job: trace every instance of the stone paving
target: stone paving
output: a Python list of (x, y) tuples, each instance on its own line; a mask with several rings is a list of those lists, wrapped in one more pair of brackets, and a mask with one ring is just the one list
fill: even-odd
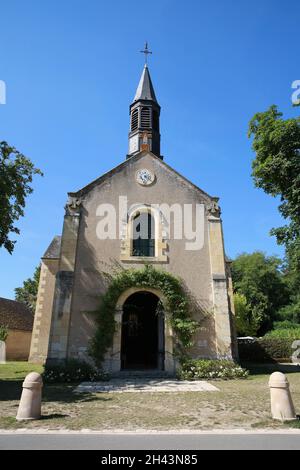
[(174, 379), (170, 379), (136, 378), (134, 379), (112, 379), (106, 382), (82, 382), (75, 390), (75, 392), (89, 392), (94, 393), (103, 392), (107, 393), (138, 392), (146, 392), (150, 393), (157, 392), (196, 392), (219, 391), (219, 389), (205, 381), (181, 381)]

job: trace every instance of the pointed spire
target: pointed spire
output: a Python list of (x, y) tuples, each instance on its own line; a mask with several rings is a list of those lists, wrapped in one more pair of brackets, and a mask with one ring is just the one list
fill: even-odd
[(158, 104), (155, 94), (149, 71), (147, 64), (145, 64), (136, 93), (133, 102), (135, 102), (139, 100), (142, 100), (153, 101)]
[[(127, 157), (128, 158), (141, 152), (142, 151), (150, 151), (159, 158), (163, 158), (160, 154), (160, 133), (159, 129), (160, 113), (161, 108), (157, 101), (147, 64), (146, 62), (144, 67), (134, 99), (130, 106), (130, 121), (129, 144), (129, 151)], [(145, 54), (145, 60), (147, 59), (147, 55), (153, 53), (149, 50), (147, 42), (145, 45), (145, 49), (141, 52)]]

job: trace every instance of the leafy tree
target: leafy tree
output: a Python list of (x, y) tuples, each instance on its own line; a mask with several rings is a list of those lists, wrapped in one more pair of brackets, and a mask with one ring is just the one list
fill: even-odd
[(238, 293), (234, 294), (235, 318), (235, 323), (237, 332), (239, 336), (255, 336), (260, 326), (260, 318), (255, 318), (252, 313), (250, 306), (248, 305), (246, 297), (242, 294)]
[(257, 187), (261, 188), (268, 194), (274, 197), (279, 197), (281, 201), (279, 208), (280, 213), (286, 221), (286, 225), (271, 230), (271, 234), (275, 235), (278, 243), (285, 246), (286, 252), (285, 269), (284, 269), (286, 285), (290, 292), (290, 303), (279, 311), (277, 316), (279, 320), (296, 322), (300, 322), (300, 117), (284, 120), (277, 107), (273, 105), (265, 112), (256, 114), (250, 122), (249, 127), (249, 137), (253, 135), (253, 150), (257, 154), (252, 164), (254, 182)]
[(253, 142), (252, 147), (256, 155), (252, 163), (253, 175), (255, 185), (274, 197), (278, 196), (282, 202), (279, 206), (279, 211), (283, 218), (287, 220), (287, 224), (281, 227), (272, 229), (271, 234), (276, 236), (278, 243), (285, 245), (289, 257), (293, 258), (293, 262), (300, 271), (300, 117), (283, 120), (281, 114), (274, 104), (266, 112), (258, 113), (253, 117), (249, 124), (249, 137), (253, 136)]
[(11, 255), (13, 251), (16, 241), (9, 238), (11, 233), (19, 234), (20, 230), (15, 226), (15, 222), (24, 215), (24, 211), (26, 196), (33, 192), (31, 185), (33, 175), (38, 174), (42, 175), (42, 172), (27, 158), (13, 147), (9, 146), (6, 142), (2, 141), (0, 144), (0, 231), (0, 247), (4, 246)]
[(276, 319), (281, 322), (289, 322), (296, 323), (300, 324), (300, 270), (298, 269), (298, 265), (297, 258), (293, 252), (292, 254), (292, 250), (289, 250), (286, 255), (285, 259), (284, 268), (284, 280), (288, 289), (290, 293), (290, 301), (288, 305), (282, 307), (278, 312)]
[(40, 265), (35, 270), (32, 278), (29, 278), (23, 282), (23, 286), (15, 289), (15, 300), (16, 300), (25, 304), (34, 312), (35, 310), (37, 297), (38, 289), (40, 274)]
[(284, 280), (284, 276), (281, 270), (281, 260), (273, 256), (267, 256), (263, 253), (258, 251), (251, 254), (241, 254), (232, 262), (232, 272), (234, 291), (244, 297), (237, 298), (237, 308), (239, 317), (237, 321), (242, 321), (241, 330), (244, 329), (241, 333), (246, 334), (245, 326), (243, 324), (248, 322), (249, 327), (247, 334), (252, 334), (263, 334), (272, 327), (273, 322), (279, 309), (288, 303), (290, 299), (289, 290)]
[(0, 341), (4, 341), (5, 342), (7, 338), (9, 333), (8, 332), (8, 328), (6, 326), (2, 325), (0, 325)]

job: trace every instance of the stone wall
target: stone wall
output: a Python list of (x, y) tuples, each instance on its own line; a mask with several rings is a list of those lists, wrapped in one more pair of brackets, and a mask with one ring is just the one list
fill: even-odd
[(27, 361), (29, 356), (30, 347), (31, 339), (32, 334), (31, 331), (14, 330), (10, 330), (6, 342), (6, 360), (22, 360)]
[[(204, 241), (202, 249), (194, 251), (186, 250), (186, 239), (177, 239), (164, 236), (165, 227), (159, 227), (159, 235), (161, 254), (151, 261), (155, 267), (168, 271), (182, 279), (184, 286), (193, 302), (193, 317), (201, 322), (201, 328), (196, 335), (194, 346), (190, 352), (191, 356), (197, 358), (232, 358), (232, 327), (222, 228), (217, 199), (209, 196), (151, 154), (145, 153), (129, 160), (79, 192), (70, 194), (70, 199), (66, 207), (60, 257), (57, 261), (56, 283), (54, 291), (54, 277), (50, 282), (50, 287), (46, 288), (53, 305), (42, 306), (41, 320), (36, 316), (32, 348), (44, 342), (44, 353), (50, 362), (64, 361), (68, 357), (86, 359), (89, 342), (95, 331), (95, 316), (93, 312), (98, 308), (101, 297), (107, 289), (107, 272), (113, 273), (117, 266), (124, 268), (140, 268), (144, 261), (123, 253), (126, 242), (126, 230), (124, 230), (125, 238), (100, 240), (97, 236), (97, 225), (100, 219), (97, 209), (102, 202), (118, 208), (120, 196), (127, 196), (128, 208), (134, 204), (159, 204), (201, 205), (205, 208), (204, 229), (203, 235)], [(146, 187), (138, 184), (135, 178), (136, 172), (145, 167), (155, 174), (155, 183)], [(41, 339), (38, 322), (51, 317), (50, 346), (46, 354), (46, 340)], [(49, 338), (49, 325), (46, 333)], [(38, 358), (38, 353), (32, 351)]]
[(58, 268), (58, 264), (59, 260), (55, 259), (43, 259), (41, 265), (41, 269), (39, 286), (32, 336), (29, 361), (33, 363), (39, 363), (43, 364), (46, 360), (48, 353), (50, 329), (51, 325), (52, 315), (53, 301), (56, 279), (56, 275)]
[[(106, 289), (105, 272), (110, 271), (118, 264), (125, 268), (140, 268), (141, 264), (135, 259), (122, 258), (122, 240), (98, 240), (96, 233), (96, 227), (100, 219), (97, 215), (97, 207), (101, 203), (111, 204), (117, 208), (119, 195), (126, 195), (128, 199), (128, 206), (138, 203), (147, 204), (204, 204), (207, 208), (211, 203), (211, 198), (175, 173), (159, 160), (146, 154), (139, 159), (129, 160), (126, 166), (91, 189), (81, 197), (82, 202), (78, 234), (76, 259), (74, 273), (74, 285), (70, 320), (68, 355), (77, 358), (79, 352), (82, 358), (94, 333), (93, 311), (98, 307), (102, 295)], [(216, 225), (211, 225), (206, 216), (204, 231), (204, 247), (197, 251), (189, 251), (185, 249), (186, 239), (166, 239), (167, 250), (163, 250), (167, 257), (167, 261), (156, 260), (154, 266), (172, 273), (180, 277), (194, 302), (193, 314), (195, 319), (201, 321), (201, 330), (197, 333), (194, 346), (190, 352), (193, 357), (207, 357), (211, 358), (231, 356), (231, 338), (222, 230), (220, 218), (216, 217)], [(156, 175), (156, 182), (149, 187), (141, 187), (135, 180), (136, 171), (142, 168), (148, 168)], [(214, 280), (212, 274), (221, 274), (222, 279)]]

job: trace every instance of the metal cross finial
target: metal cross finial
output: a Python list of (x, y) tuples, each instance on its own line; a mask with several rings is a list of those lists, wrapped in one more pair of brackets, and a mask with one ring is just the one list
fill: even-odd
[(145, 64), (147, 64), (147, 58), (148, 54), (152, 54), (152, 50), (151, 52), (148, 48), (148, 42), (146, 41), (145, 45), (144, 50), (139, 51), (144, 54), (145, 54)]

